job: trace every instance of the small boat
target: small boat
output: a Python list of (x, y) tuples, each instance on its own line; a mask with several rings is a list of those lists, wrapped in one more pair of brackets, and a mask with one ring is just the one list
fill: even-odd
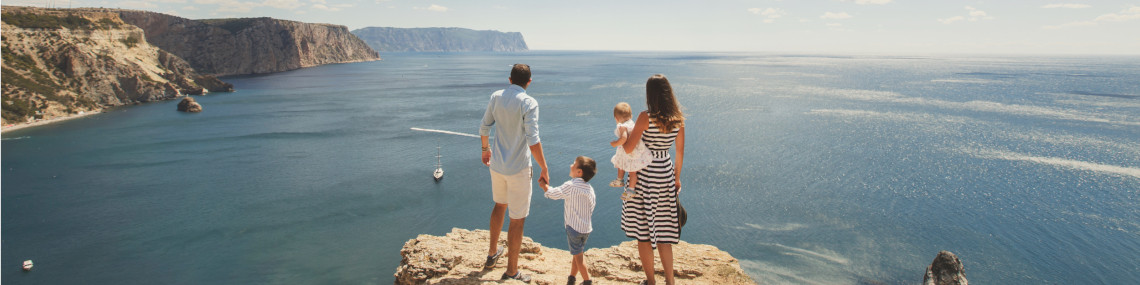
[(441, 162), (440, 147), (437, 146), (437, 156), (436, 154), (437, 160), (436, 168), (434, 171), (433, 176), (437, 181), (443, 178), (444, 171), (442, 168)]
[(23, 262), (23, 266), (22, 267), (24, 271), (29, 271), (33, 268), (33, 264), (32, 260), (27, 260)]

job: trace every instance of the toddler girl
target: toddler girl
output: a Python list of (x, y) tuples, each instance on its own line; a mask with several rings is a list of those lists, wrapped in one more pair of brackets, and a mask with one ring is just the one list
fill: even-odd
[[(634, 190), (637, 180), (636, 172), (644, 168), (653, 161), (650, 153), (643, 143), (639, 142), (632, 153), (626, 153), (622, 147), (632, 132), (635, 124), (632, 118), (631, 108), (629, 104), (625, 102), (620, 102), (614, 108), (614, 117), (617, 125), (614, 131), (617, 140), (610, 142), (611, 146), (616, 148), (616, 153), (610, 160), (618, 170), (618, 174), (616, 179), (610, 182), (610, 187), (626, 187), (622, 195), (621, 199), (627, 201), (635, 195)], [(629, 184), (623, 183), (627, 171), (629, 174)]]

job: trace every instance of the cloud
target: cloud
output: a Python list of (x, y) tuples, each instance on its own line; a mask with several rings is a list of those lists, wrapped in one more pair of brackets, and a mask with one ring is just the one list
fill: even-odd
[(969, 21), (976, 21), (980, 19), (985, 19), (987, 20), (995, 18), (988, 16), (986, 12), (977, 9), (970, 6), (966, 6), (965, 9), (969, 10)]
[(1092, 26), (1096, 26), (1098, 23), (1091, 21), (1081, 21), (1079, 22), (1072, 22), (1058, 25), (1048, 26), (1044, 26), (1043, 29), (1053, 30), (1058, 29), (1076, 27)]
[(1113, 13), (1102, 15), (1096, 18), (1095, 21), (1100, 22), (1104, 21), (1115, 22), (1122, 22), (1140, 19), (1140, 6), (1134, 6), (1130, 8), (1122, 11), (1118, 13)]
[(186, 6), (181, 8), (183, 9), (181, 10), (188, 11), (197, 11), (198, 9), (197, 7), (193, 6)]
[[(269, 7), (287, 10), (294, 10), (306, 5), (297, 0), (266, 0), (262, 2), (245, 2), (234, 0), (194, 0), (195, 4), (217, 5), (218, 7), (212, 15), (216, 15), (218, 13), (247, 13), (253, 10), (254, 8)], [(169, 0), (173, 2), (178, 0)]]
[(943, 23), (944, 24), (950, 24), (957, 21), (965, 20), (965, 17), (961, 16), (956, 16), (952, 17), (944, 19), (938, 19), (938, 21)]
[(1041, 7), (1041, 8), (1045, 8), (1049, 9), (1054, 8), (1060, 8), (1075, 9), (1088, 8), (1092, 6), (1085, 4), (1049, 4)]
[(834, 13), (832, 12), (827, 12), (820, 16), (820, 18), (827, 19), (848, 19), (852, 17), (852, 16), (845, 12)]
[[(892, 0), (854, 0), (855, 4), (866, 5), (883, 5), (892, 2)], [(851, 0), (840, 0), (843, 2), (852, 2)]]
[(311, 7), (311, 9), (318, 10), (322, 10), (332, 12), (339, 11), (346, 8), (350, 8), (354, 6), (354, 4), (345, 4), (325, 5), (328, 3), (324, 0), (311, 0), (312, 3), (314, 3)]
[(119, 3), (124, 7), (142, 9), (153, 9), (158, 7), (157, 5), (152, 3), (149, 1), (124, 1)]
[(1134, 6), (1117, 13), (1111, 13), (1099, 16), (1091, 21), (1081, 21), (1073, 22), (1057, 25), (1043, 26), (1042, 29), (1053, 30), (1067, 28), (1096, 26), (1100, 23), (1105, 22), (1125, 22), (1140, 19), (1140, 6)]
[(778, 8), (765, 8), (767, 9), (759, 8), (748, 8), (748, 12), (764, 17), (763, 22), (766, 23), (773, 23), (776, 19), (780, 18), (784, 15), (786, 15), (786, 11)]
[(954, 16), (949, 18), (939, 19), (937, 20), (944, 24), (950, 24), (959, 21), (967, 20), (972, 22), (980, 20), (990, 20), (995, 18), (990, 16), (984, 11), (982, 11), (970, 6), (965, 6), (965, 8), (968, 12), (966, 16)]
[(414, 9), (419, 10), (425, 10), (437, 12), (445, 12), (449, 10), (449, 8), (435, 4), (433, 4), (428, 7), (424, 8), (417, 7)]
[(262, 3), (264, 7), (265, 6), (288, 10), (292, 10), (304, 6), (304, 4), (297, 0), (266, 0)]

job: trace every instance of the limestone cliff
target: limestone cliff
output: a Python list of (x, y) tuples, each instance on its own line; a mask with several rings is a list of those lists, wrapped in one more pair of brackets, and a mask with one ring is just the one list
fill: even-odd
[(379, 27), (369, 27), (351, 31), (377, 51), (394, 52), (440, 52), (478, 51), (495, 52), (512, 52), (527, 51), (528, 47), (521, 33), (515, 32), (503, 32), (487, 30), (482, 31), (460, 28), (401, 28)]
[(49, 119), (98, 110), (104, 107), (175, 98), (185, 94), (202, 94), (208, 91), (232, 91), (232, 86), (212, 76), (203, 76), (193, 70), (185, 61), (150, 44), (141, 29), (124, 23), (116, 13), (59, 9), (3, 6), (2, 11), (3, 61), (3, 125), (36, 119)]
[[(501, 258), (495, 267), (484, 271), (483, 264), (487, 251), (489, 232), (485, 230), (474, 230), (454, 229), (445, 236), (421, 235), (405, 243), (401, 251), (402, 261), (395, 274), (397, 284), (500, 284), (499, 278), (505, 270), (506, 257)], [(743, 272), (737, 260), (727, 253), (712, 246), (682, 242), (673, 247), (675, 275), (678, 284), (757, 284)], [(609, 248), (590, 248), (585, 253), (585, 261), (592, 280), (599, 284), (635, 284), (644, 278), (635, 241), (628, 241)], [(565, 284), (571, 256), (567, 250), (545, 247), (524, 236), (520, 252), (519, 266), (520, 270), (532, 275), (534, 284)], [(659, 257), (656, 262), (659, 285), (664, 282)], [(522, 284), (517, 281), (510, 281), (505, 284)], [(502, 233), (501, 237), (506, 237), (507, 233)]]
[(194, 20), (154, 12), (125, 10), (115, 10), (126, 22), (142, 28), (151, 43), (186, 60), (193, 67), (200, 72), (219, 76), (278, 72), (326, 64), (379, 60), (379, 54), (350, 32), (345, 26), (325, 24), (306, 23), (268, 18), (254, 18)]

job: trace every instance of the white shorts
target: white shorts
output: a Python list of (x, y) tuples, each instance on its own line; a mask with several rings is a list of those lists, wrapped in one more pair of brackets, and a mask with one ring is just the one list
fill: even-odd
[(490, 171), (493, 191), (493, 201), (498, 204), (507, 204), (510, 219), (522, 219), (528, 216), (531, 202), (532, 190), (532, 174), (531, 169), (527, 168), (513, 175), (504, 175), (492, 170)]

